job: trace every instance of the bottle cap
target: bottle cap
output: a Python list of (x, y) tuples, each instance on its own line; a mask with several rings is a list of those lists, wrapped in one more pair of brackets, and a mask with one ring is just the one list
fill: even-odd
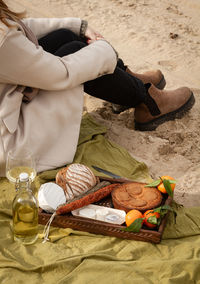
[(29, 179), (29, 175), (26, 173), (24, 172), (20, 174), (19, 177), (19, 181), (24, 182), (28, 181)]

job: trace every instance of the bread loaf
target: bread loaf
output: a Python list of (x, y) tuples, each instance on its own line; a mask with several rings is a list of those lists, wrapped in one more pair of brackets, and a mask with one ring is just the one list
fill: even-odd
[(90, 169), (90, 168), (82, 164), (74, 163), (62, 169), (57, 173), (56, 178), (56, 183), (64, 189), (66, 196), (66, 200), (70, 200), (77, 196), (89, 190), (97, 184), (98, 180)]

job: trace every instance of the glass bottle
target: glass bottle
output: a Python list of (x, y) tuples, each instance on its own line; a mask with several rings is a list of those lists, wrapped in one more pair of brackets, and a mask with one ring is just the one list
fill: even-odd
[(38, 235), (38, 202), (36, 198), (33, 194), (31, 188), (31, 182), (27, 173), (21, 173), (16, 183), (16, 187), (17, 193), (13, 201), (12, 207), (13, 213), (13, 228), (14, 240), (19, 241), (24, 244), (30, 244), (34, 243), (37, 239)]

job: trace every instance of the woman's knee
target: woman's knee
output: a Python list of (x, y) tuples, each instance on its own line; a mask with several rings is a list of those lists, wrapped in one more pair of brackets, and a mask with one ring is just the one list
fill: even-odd
[(78, 50), (86, 46), (86, 45), (88, 45), (83, 42), (78, 41), (74, 41), (68, 44), (74, 47), (74, 49)]
[(65, 44), (58, 49), (55, 53), (55, 55), (62, 57), (76, 52), (78, 51), (87, 45), (87, 44), (84, 43), (79, 41), (71, 41), (73, 42), (68, 42), (70, 43)]
[(64, 28), (59, 28), (61, 29), (58, 29), (54, 31), (52, 31), (52, 33), (56, 33), (58, 35), (56, 36), (63, 37), (69, 39), (69, 41), (78, 40), (78, 41), (82, 39), (76, 34), (72, 31), (68, 29)]
[(41, 45), (46, 51), (46, 48), (48, 52), (49, 47), (51, 48), (52, 46), (59, 47), (64, 44), (67, 43), (74, 41), (81, 41), (81, 38), (72, 31), (68, 29), (62, 28), (52, 31), (38, 40), (40, 46)]
[[(79, 49), (83, 47), (83, 40), (77, 35), (72, 31), (68, 29), (64, 28), (60, 28), (60, 29), (55, 30), (47, 34), (43, 37), (39, 39), (39, 45), (43, 47), (44, 50), (53, 54), (54, 54), (59, 51), (59, 49), (66, 45), (72, 43), (70, 42), (75, 42), (75, 45), (78, 46)], [(80, 42), (80, 44), (79, 44), (76, 42)]]

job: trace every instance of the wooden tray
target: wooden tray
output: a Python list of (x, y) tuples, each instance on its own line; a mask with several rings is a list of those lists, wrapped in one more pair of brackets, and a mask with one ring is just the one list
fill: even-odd
[[(89, 219), (87, 218), (74, 216), (70, 213), (63, 215), (56, 215), (50, 226), (65, 228), (71, 228), (76, 230), (83, 231), (96, 234), (100, 234), (110, 236), (112, 236), (124, 239), (136, 240), (155, 243), (160, 243), (164, 229), (167, 222), (168, 212), (162, 220), (160, 225), (157, 230), (149, 229), (141, 229), (139, 233), (127, 232), (120, 230), (126, 227), (126, 224), (120, 225), (116, 225), (101, 221)], [(52, 214), (47, 213), (41, 209), (39, 211), (39, 223), (45, 225), (46, 225)], [(96, 203), (97, 205), (109, 207), (113, 207), (112, 202), (111, 195), (106, 198)], [(114, 179), (110, 178), (100, 177), (101, 180), (105, 180), (115, 183), (134, 182), (126, 179)], [(168, 196), (168, 198), (164, 199), (165, 195), (163, 195), (163, 204), (170, 205), (172, 201), (172, 198)]]

